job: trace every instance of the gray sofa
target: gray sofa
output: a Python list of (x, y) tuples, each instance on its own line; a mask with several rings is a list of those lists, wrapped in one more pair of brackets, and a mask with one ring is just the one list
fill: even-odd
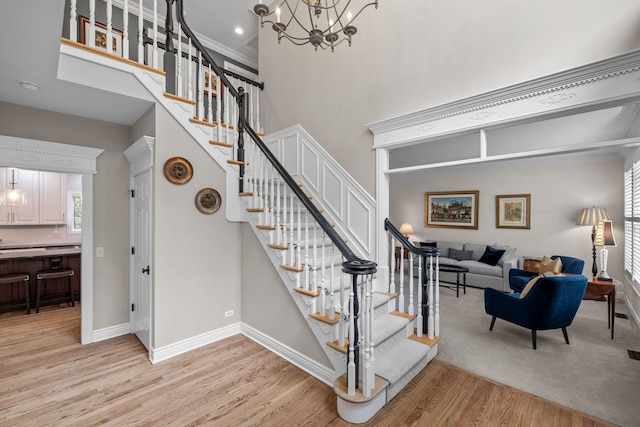
[[(431, 246), (435, 244), (440, 251), (439, 265), (454, 265), (467, 267), (469, 271), (466, 275), (466, 284), (471, 286), (484, 288), (489, 287), (502, 291), (510, 292), (509, 281), (509, 269), (518, 267), (518, 258), (514, 256), (516, 248), (498, 244), (488, 245), (492, 248), (505, 251), (494, 266), (480, 261), (487, 249), (487, 245), (430, 240), (413, 242), (415, 246)], [(440, 271), (440, 282), (456, 283), (456, 273), (444, 272)], [(459, 258), (471, 258), (462, 260), (450, 258), (450, 249), (455, 250), (451, 253)], [(414, 275), (417, 276), (417, 269), (414, 267)]]

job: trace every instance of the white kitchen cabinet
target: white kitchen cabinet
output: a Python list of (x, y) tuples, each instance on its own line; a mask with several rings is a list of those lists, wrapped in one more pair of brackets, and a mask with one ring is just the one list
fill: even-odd
[(67, 206), (66, 199), (66, 174), (62, 173), (48, 172), (40, 172), (40, 199), (39, 206), (40, 210), (39, 221), (40, 224), (66, 224), (66, 210)]
[(23, 191), (26, 195), (26, 205), (0, 205), (0, 225), (35, 225), (39, 224), (40, 216), (40, 194), (39, 190), (40, 184), (40, 172), (34, 171), (10, 168), (0, 168), (0, 191), (6, 191), (12, 181), (16, 183), (16, 187)]

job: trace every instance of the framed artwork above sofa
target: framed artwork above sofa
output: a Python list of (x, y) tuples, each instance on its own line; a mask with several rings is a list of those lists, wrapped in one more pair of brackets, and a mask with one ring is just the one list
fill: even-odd
[(425, 227), (457, 228), (468, 229), (478, 229), (478, 209), (479, 191), (473, 190), (470, 191), (429, 192), (425, 193)]

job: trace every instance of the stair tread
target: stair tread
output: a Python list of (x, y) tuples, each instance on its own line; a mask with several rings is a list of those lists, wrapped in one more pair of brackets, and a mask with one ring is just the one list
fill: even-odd
[(399, 380), (423, 359), (428, 355), (432, 347), (407, 339), (397, 343), (392, 348), (384, 352), (375, 352), (376, 374), (393, 384)]

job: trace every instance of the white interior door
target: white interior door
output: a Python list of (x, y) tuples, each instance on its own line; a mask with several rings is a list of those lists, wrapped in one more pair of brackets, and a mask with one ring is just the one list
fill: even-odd
[(133, 331), (146, 348), (150, 350), (151, 324), (151, 245), (151, 171), (147, 170), (133, 177), (133, 185), (133, 257), (132, 268), (133, 290), (132, 313)]

